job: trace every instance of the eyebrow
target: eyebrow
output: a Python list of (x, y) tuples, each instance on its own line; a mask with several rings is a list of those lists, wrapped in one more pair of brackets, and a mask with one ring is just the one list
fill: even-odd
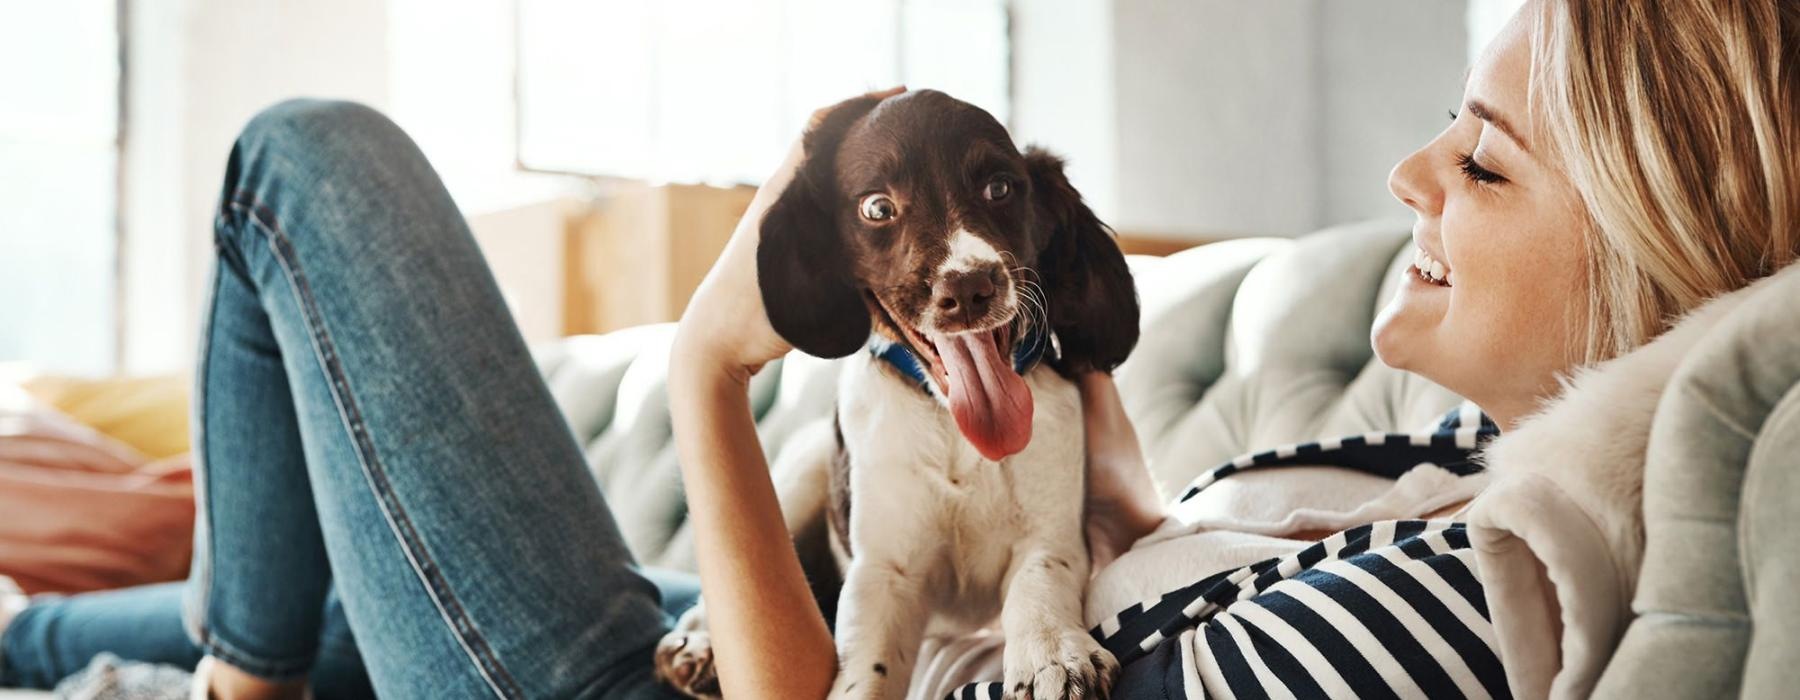
[(1478, 100), (1470, 99), (1466, 104), (1466, 109), (1479, 119), (1495, 127), (1512, 140), (1523, 150), (1527, 153), (1532, 152), (1529, 143), (1515, 130), (1507, 120), (1493, 111), (1491, 107)]

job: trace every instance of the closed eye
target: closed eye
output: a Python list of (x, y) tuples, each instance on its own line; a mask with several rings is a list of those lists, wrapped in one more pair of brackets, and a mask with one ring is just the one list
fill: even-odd
[(1505, 177), (1485, 167), (1478, 162), (1472, 153), (1466, 153), (1458, 156), (1457, 162), (1460, 169), (1466, 179), (1477, 184), (1500, 184), (1508, 182)]

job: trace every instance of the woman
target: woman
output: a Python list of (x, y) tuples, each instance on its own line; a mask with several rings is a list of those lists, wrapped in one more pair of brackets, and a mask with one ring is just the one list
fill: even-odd
[[(456, 211), (417, 150), (378, 114), (354, 106), (291, 102), (257, 117), (232, 155), (218, 228), (219, 253), (197, 407), (204, 510), (187, 611), (210, 670), (199, 674), (216, 698), (294, 697), (325, 660), (321, 635), (341, 609), (374, 687), (386, 696), (667, 697), (650, 678), (650, 651), (668, 622), (655, 587), (634, 569)], [(1416, 214), (1421, 271), (1382, 314), (1372, 339), (1381, 358), (1469, 397), (1504, 430), (1556, 395), (1570, 369), (1633, 350), (1664, 330), (1673, 316), (1779, 269), (1800, 253), (1800, 72), (1800, 8), (1774, 0), (1595, 3), (1543, 0), (1524, 9), (1472, 70), (1463, 104), (1446, 131), (1395, 168), (1390, 187)], [(683, 318), (673, 354), (669, 391), (722, 688), (733, 697), (825, 697), (837, 674), (831, 637), (813, 604), (779, 516), (745, 397), (749, 375), (789, 348), (768, 326), (755, 286), (753, 258), (760, 215), (791, 176), (793, 157), (763, 188)], [(1186, 541), (1167, 524), (1107, 377), (1082, 379), (1090, 433), (1091, 535), (1097, 555), (1145, 541)], [(166, 627), (170, 605), (127, 607), (142, 591), (37, 603), (13, 620), (0, 650), (9, 680), (64, 664), (91, 656), (95, 640), (51, 629), (59, 619), (97, 620), (90, 631), (130, 613)], [(1343, 681), (1355, 692), (1396, 689), (1391, 677), (1307, 676), (1275, 662), (1238, 674), (1226, 646), (1183, 647), (1209, 693)], [(1137, 546), (1095, 581), (1155, 553), (1154, 542)], [(1438, 680), (1493, 689), (1492, 669)], [(1304, 551), (1303, 532), (1285, 532), (1272, 547), (1289, 555)], [(1140, 683), (1152, 656), (1127, 664), (1121, 683)]]

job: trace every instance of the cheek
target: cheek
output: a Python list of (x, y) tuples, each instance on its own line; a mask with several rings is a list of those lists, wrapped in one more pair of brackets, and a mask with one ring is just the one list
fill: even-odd
[(1448, 198), (1436, 233), (1453, 273), (1453, 289), (1431, 288), (1408, 282), (1378, 320), (1372, 338), (1377, 355), (1387, 364), (1421, 374), (1465, 396), (1476, 397), (1514, 389), (1500, 386), (1515, 381), (1533, 387), (1569, 365), (1571, 330), (1577, 328), (1584, 297), (1585, 253), (1578, 221), (1555, 206), (1516, 197), (1509, 199), (1482, 193), (1462, 193)]
[(1572, 336), (1585, 301), (1585, 252), (1580, 225), (1571, 217), (1559, 215), (1554, 206), (1526, 201), (1512, 206), (1489, 205), (1469, 207), (1455, 224), (1446, 219), (1444, 245), (1457, 282), (1443, 329), (1446, 339), (1457, 345), (1467, 366), (1452, 368), (1446, 373), (1467, 377), (1471, 382), (1488, 373), (1501, 373), (1535, 384), (1569, 365)]

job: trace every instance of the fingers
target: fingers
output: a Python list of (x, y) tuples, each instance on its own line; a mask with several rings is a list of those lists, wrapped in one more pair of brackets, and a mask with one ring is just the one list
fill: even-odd
[(903, 93), (907, 90), (906, 85), (898, 85), (885, 89), (866, 93), (866, 96), (875, 97), (884, 99), (890, 97)]
[[(888, 88), (865, 93), (863, 97), (875, 98), (879, 100), (905, 93), (907, 89), (903, 84)], [(830, 105), (814, 110), (809, 119), (808, 126), (809, 130), (819, 125), (825, 117), (836, 105)]]

